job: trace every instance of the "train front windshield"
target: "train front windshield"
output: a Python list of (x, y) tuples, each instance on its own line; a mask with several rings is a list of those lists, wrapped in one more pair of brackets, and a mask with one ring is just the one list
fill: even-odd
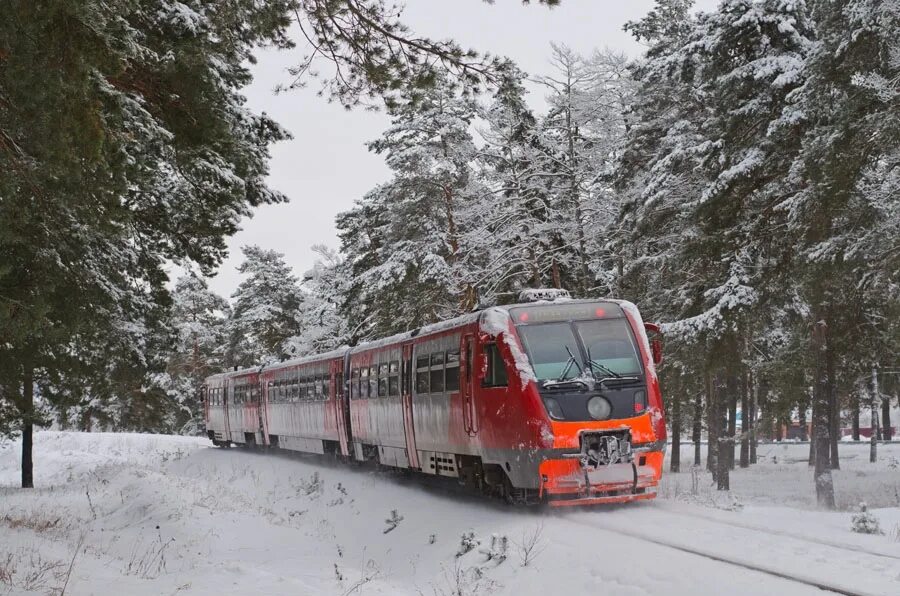
[[(620, 308), (611, 304), (574, 305), (521, 307), (511, 312), (517, 324), (518, 331), (538, 381), (573, 379), (585, 373), (596, 377), (617, 376), (629, 377), (641, 376), (642, 370), (635, 338)], [(577, 320), (588, 317), (594, 317), (587, 320)]]

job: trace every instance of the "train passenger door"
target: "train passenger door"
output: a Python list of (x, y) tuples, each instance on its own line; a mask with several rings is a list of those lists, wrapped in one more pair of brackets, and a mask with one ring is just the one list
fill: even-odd
[(272, 392), (273, 382), (264, 380), (264, 378), (260, 377), (259, 384), (259, 392), (260, 396), (258, 405), (259, 425), (263, 445), (267, 446), (270, 444), (268, 428), (268, 408), (269, 402)]
[(210, 425), (210, 412), (209, 393), (209, 389), (207, 385), (203, 385), (201, 388), (201, 393), (200, 397), (203, 410), (204, 414), (204, 432), (208, 429)]
[(332, 361), (330, 365), (331, 393), (335, 419), (338, 432), (341, 453), (345, 456), (350, 456), (349, 446), (350, 438), (348, 421), (349, 417), (349, 408), (346, 401), (347, 397), (344, 385), (343, 361)]
[(226, 441), (231, 441), (232, 439), (231, 435), (230, 414), (231, 405), (233, 405), (233, 392), (229, 390), (233, 388), (233, 382), (226, 381), (223, 385), (222, 389), (223, 393), (222, 406), (222, 411), (224, 419), (224, 435)]
[(412, 389), (413, 368), (412, 355), (412, 343), (403, 345), (402, 352), (401, 377), (401, 400), (408, 458), (410, 467), (414, 469), (421, 469), (416, 444), (413, 412)]
[(474, 361), (475, 339), (473, 334), (465, 334), (462, 338), (460, 365), (461, 385), (463, 413), (463, 427), (468, 436), (474, 436), (478, 431), (478, 425), (474, 394)]

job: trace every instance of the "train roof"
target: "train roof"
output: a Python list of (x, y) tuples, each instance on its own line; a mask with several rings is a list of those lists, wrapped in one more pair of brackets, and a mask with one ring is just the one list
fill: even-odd
[(355, 354), (377, 349), (416, 338), (425, 337), (480, 321), (486, 332), (494, 336), (503, 329), (501, 319), (506, 320), (509, 310), (514, 308), (544, 305), (577, 304), (603, 302), (616, 303), (626, 310), (637, 309), (632, 303), (622, 300), (604, 298), (596, 299), (578, 299), (563, 298), (554, 300), (538, 300), (491, 307), (466, 314), (380, 339), (361, 343), (353, 347), (346, 346), (324, 353), (305, 356), (267, 365), (245, 368), (235, 371), (227, 371), (210, 376), (207, 380), (214, 380), (264, 372), (273, 369), (279, 369), (322, 362), (345, 357), (348, 353)]

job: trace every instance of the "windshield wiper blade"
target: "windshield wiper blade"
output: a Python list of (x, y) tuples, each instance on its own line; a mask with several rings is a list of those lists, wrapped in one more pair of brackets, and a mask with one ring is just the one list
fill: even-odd
[(579, 373), (583, 373), (583, 368), (579, 365), (577, 360), (568, 346), (565, 346), (565, 348), (570, 357), (565, 366), (560, 376), (556, 379), (558, 383), (559, 382), (564, 381), (573, 364), (578, 367)]
[(593, 360), (589, 359), (589, 365), (593, 373), (593, 368), (595, 367), (609, 376), (616, 378), (623, 378), (621, 374), (617, 373), (611, 369), (600, 363)]
[(617, 378), (622, 378), (622, 376), (611, 369), (602, 364), (593, 360), (591, 353), (590, 346), (585, 346), (588, 358), (587, 365), (589, 368), (592, 375), (596, 377), (593, 373), (594, 373), (594, 367), (596, 367), (610, 376)]

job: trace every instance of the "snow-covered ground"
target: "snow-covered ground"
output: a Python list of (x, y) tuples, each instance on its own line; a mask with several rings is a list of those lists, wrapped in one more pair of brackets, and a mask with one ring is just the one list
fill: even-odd
[[(868, 501), (885, 534), (863, 535), (850, 532), (852, 512), (815, 512), (811, 474), (805, 463), (806, 445), (761, 445), (761, 464), (732, 474), (732, 495), (724, 496), (711, 489), (707, 475), (700, 475), (694, 488), (690, 472), (666, 476), (660, 498), (652, 502), (590, 510), (516, 509), (408, 479), (317, 460), (211, 448), (204, 439), (130, 434), (90, 434), (43, 432), (36, 435), (36, 490), (17, 490), (19, 448), (15, 442), (0, 446), (0, 594), (58, 594), (68, 576), (65, 595), (113, 594), (144, 595), (206, 594), (333, 595), (365, 594), (442, 596), (476, 594), (818, 594), (813, 582), (848, 593), (900, 595), (900, 472), (896, 467), (900, 445), (879, 446), (880, 463), (868, 464), (866, 445), (842, 445), (842, 470), (834, 475), (839, 505)], [(463, 554), (461, 535), (472, 532), (471, 549)], [(691, 462), (691, 447), (685, 447), (682, 462)], [(530, 561), (523, 561), (531, 543)]]

